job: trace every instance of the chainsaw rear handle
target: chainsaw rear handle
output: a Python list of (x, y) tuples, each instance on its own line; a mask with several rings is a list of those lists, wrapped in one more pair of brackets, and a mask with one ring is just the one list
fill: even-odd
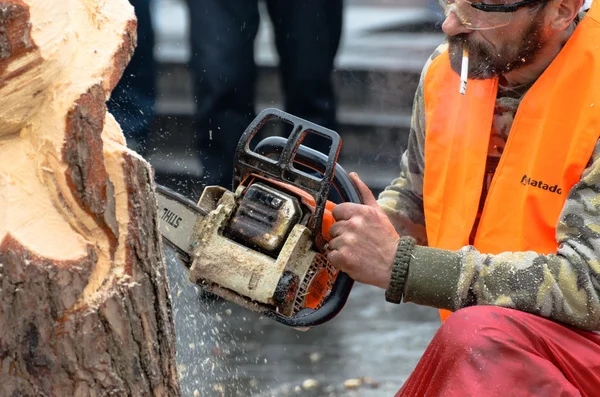
[[(318, 310), (305, 309), (291, 317), (286, 317), (274, 312), (267, 312), (265, 315), (285, 325), (298, 328), (307, 328), (319, 325), (330, 320), (338, 314), (344, 306), (352, 289), (354, 282), (346, 273), (340, 272), (327, 299)], [(338, 164), (335, 169), (331, 185), (338, 193), (345, 202), (361, 203), (361, 196), (345, 170)], [(294, 158), (294, 162), (320, 173), (324, 173), (330, 159), (325, 154), (300, 144)], [(254, 151), (264, 156), (279, 155), (289, 143), (285, 138), (272, 136), (264, 139), (255, 146)]]

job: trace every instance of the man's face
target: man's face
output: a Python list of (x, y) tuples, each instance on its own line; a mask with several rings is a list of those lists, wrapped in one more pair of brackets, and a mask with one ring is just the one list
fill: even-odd
[[(544, 43), (542, 31), (542, 10), (537, 7), (532, 10), (528, 8), (518, 10), (514, 13), (510, 24), (504, 27), (486, 30), (475, 30), (451, 36), (447, 36), (451, 65), (456, 74), (460, 74), (463, 50), (465, 44), (469, 52), (469, 66), (468, 77), (472, 79), (485, 79), (501, 75), (525, 66), (533, 62)], [(456, 17), (451, 15), (447, 18)]]

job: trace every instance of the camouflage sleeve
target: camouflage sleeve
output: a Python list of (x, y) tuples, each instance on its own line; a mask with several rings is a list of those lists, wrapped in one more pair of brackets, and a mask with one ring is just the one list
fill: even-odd
[(424, 125), (424, 119), (422, 101), (422, 88), (420, 84), (416, 94), (412, 117), (411, 128), (406, 151), (402, 155), (400, 166), (400, 174), (379, 196), (378, 203), (385, 211), (398, 233), (403, 236), (413, 236), (420, 245), (427, 245), (422, 193), (423, 189), (423, 178), (424, 160), (423, 153), (424, 129), (420, 128)]
[(600, 330), (600, 140), (596, 147), (590, 164), (585, 170), (580, 181), (570, 191), (557, 224), (556, 237), (559, 244), (556, 254), (542, 255), (532, 252), (507, 252), (496, 255), (484, 254), (470, 246), (454, 252), (422, 247), (416, 248), (410, 263), (405, 294), (407, 301), (453, 310), (472, 305), (491, 305), (512, 308), (531, 313), (588, 330)]
[(427, 245), (423, 204), (424, 147), (425, 141), (425, 108), (423, 92), (423, 80), (431, 61), (444, 50), (444, 45), (437, 48), (424, 66), (414, 100), (410, 131), (407, 148), (401, 159), (400, 168), (400, 174), (379, 196), (378, 203), (384, 210), (401, 236), (413, 236), (420, 245)]

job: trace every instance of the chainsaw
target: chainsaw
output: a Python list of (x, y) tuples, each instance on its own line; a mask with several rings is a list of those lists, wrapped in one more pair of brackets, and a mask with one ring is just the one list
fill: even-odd
[[(361, 203), (359, 193), (343, 168), (337, 164), (341, 143), (339, 135), (333, 131), (276, 109), (266, 109), (257, 116), (242, 134), (234, 158), (233, 192), (220, 186), (207, 186), (196, 203), (162, 186), (157, 186), (159, 229), (165, 242), (175, 250), (178, 258), (187, 268), (190, 281), (201, 286), (207, 291), (291, 327), (307, 329), (332, 319), (343, 308), (353, 285), (352, 278), (332, 266), (326, 257), (326, 244), (331, 238), (329, 230), (334, 221), (332, 213), (335, 204), (327, 200), (332, 186), (343, 201)], [(293, 127), (288, 137), (270, 136), (263, 139), (251, 150), (250, 143), (257, 133), (269, 122), (274, 120), (283, 121)], [(312, 133), (332, 141), (328, 156), (300, 143)]]

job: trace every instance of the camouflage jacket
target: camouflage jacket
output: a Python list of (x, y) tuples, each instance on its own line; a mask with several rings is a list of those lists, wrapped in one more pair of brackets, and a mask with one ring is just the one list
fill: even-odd
[[(415, 98), (408, 146), (402, 158), (400, 176), (380, 194), (378, 202), (386, 212), (400, 235), (410, 235), (417, 239), (418, 245), (413, 252), (406, 281), (404, 301), (453, 310), (472, 305), (492, 305), (517, 309), (588, 330), (600, 330), (600, 142), (597, 146), (580, 180), (570, 191), (556, 226), (556, 237), (559, 247), (556, 254), (542, 255), (532, 252), (506, 252), (494, 255), (479, 252), (472, 246), (467, 246), (456, 252), (426, 247), (427, 243), (423, 205), (424, 148), (426, 123), (423, 94), (423, 77), (430, 63), (445, 47), (440, 46), (425, 66)], [(488, 159), (500, 156), (520, 99), (529, 87), (519, 87), (515, 89), (500, 88), (497, 99)]]

